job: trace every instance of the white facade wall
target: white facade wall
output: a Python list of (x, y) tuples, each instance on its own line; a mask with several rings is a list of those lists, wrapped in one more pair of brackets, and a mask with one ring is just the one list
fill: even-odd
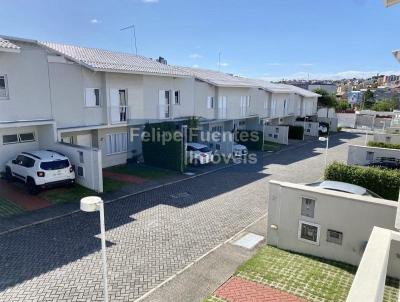
[(350, 145), (348, 150), (348, 154), (347, 165), (357, 165), (364, 166), (369, 164), (377, 160), (377, 158), (385, 157), (388, 158), (394, 158), (400, 160), (400, 150), (396, 149), (392, 149), (380, 148), (364, 146)]
[[(219, 101), (219, 97), (223, 96), (226, 97), (227, 109), (226, 119), (240, 119), (244, 117), (241, 113), (241, 97), (250, 96), (250, 88), (244, 88), (222, 87), (218, 87), (217, 92), (217, 105)], [(252, 100), (250, 100), (250, 105), (251, 107)], [(222, 118), (221, 117), (217, 115), (218, 118)]]
[(374, 141), (377, 142), (387, 143), (394, 144), (400, 144), (400, 136), (399, 134), (381, 133), (374, 133)]
[(0, 75), (6, 75), (7, 78), (9, 98), (5, 99), (0, 99), (0, 122), (10, 122), (34, 120), (49, 120), (53, 119), (51, 107), (47, 61), (47, 55), (42, 49), (32, 44), (19, 42), (15, 44), (21, 47), (21, 53), (8, 53), (0, 52)]
[(281, 144), (288, 145), (289, 142), (288, 137), (289, 131), (289, 127), (287, 126), (264, 126), (264, 140), (267, 141), (276, 143)]
[[(217, 116), (217, 106), (218, 108), (217, 99), (217, 88), (210, 84), (196, 80), (194, 82), (194, 107), (195, 115), (207, 119), (215, 119)], [(213, 108), (208, 108), (208, 97), (214, 97), (214, 104)]]
[[(390, 229), (394, 230), (397, 206), (397, 202), (375, 198), (313, 188), (302, 185), (271, 181), (270, 185), (268, 207), (268, 218), (267, 243), (282, 249), (348, 263), (354, 265), (359, 265), (365, 247), (374, 226)], [(319, 244), (299, 240), (299, 221), (308, 222), (319, 226)], [(396, 256), (400, 251), (400, 244), (397, 242), (392, 245), (388, 269), (389, 276), (400, 277), (400, 263)], [(308, 217), (302, 216), (302, 197), (315, 200), (314, 217)], [(338, 231), (343, 233), (342, 244), (327, 242), (327, 229)]]
[(309, 116), (316, 115), (317, 113), (317, 106), (318, 98), (314, 97), (303, 97), (303, 101), (302, 116)]

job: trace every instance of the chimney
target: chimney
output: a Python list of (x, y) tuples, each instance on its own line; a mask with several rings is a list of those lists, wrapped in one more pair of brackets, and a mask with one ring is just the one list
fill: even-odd
[(157, 60), (159, 63), (167, 65), (168, 64), (166, 59), (160, 56)]

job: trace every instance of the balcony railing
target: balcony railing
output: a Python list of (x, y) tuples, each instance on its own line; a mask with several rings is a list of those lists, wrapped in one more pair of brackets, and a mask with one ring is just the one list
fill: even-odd
[(129, 118), (129, 107), (127, 106), (114, 106), (110, 107), (110, 120), (111, 124), (126, 123)]

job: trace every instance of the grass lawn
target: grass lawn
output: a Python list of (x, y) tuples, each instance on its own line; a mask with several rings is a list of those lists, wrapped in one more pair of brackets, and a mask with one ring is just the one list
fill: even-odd
[[(81, 186), (78, 184), (76, 184), (70, 188), (63, 187), (57, 188), (52, 189), (41, 192), (40, 195), (42, 197), (52, 204), (57, 204), (69, 202), (79, 202), (82, 197), (93, 195), (98, 195), (97, 193), (91, 190)], [(117, 190), (126, 185), (127, 183), (120, 181), (104, 178), (103, 181), (103, 191), (108, 192)]]
[(19, 214), (24, 212), (24, 210), (19, 207), (15, 204), (11, 202), (4, 198), (0, 197), (0, 218), (3, 218)]
[(176, 174), (176, 172), (169, 170), (153, 167), (143, 165), (133, 164), (124, 164), (126, 165), (121, 165), (112, 167), (105, 169), (107, 171), (135, 176), (147, 179), (157, 179)]
[[(240, 266), (235, 274), (244, 279), (255, 281), (303, 298), (309, 301), (322, 302), (334, 302), (345, 301), (353, 280), (357, 268), (348, 264), (292, 253), (268, 246), (261, 249), (254, 257)], [(399, 285), (399, 280), (388, 278), (386, 285), (384, 302), (397, 301)], [(205, 300), (209, 302), (219, 300)]]
[(264, 151), (279, 151), (284, 145), (272, 142), (264, 141), (263, 150)]

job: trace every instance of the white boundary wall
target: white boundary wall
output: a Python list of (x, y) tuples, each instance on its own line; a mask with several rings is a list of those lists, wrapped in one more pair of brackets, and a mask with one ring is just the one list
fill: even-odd
[(364, 146), (353, 145), (349, 145), (348, 154), (347, 165), (356, 165), (365, 166), (377, 160), (375, 159), (382, 157), (391, 158), (395, 158), (400, 160), (400, 150), (383, 148), (372, 147)]
[(355, 128), (356, 126), (356, 114), (354, 113), (337, 113), (338, 122), (338, 126), (340, 127), (351, 128)]
[(311, 122), (297, 121), (293, 124), (296, 126), (300, 126), (304, 128), (304, 135), (316, 137), (320, 136), (319, 135), (319, 122)]
[(288, 137), (289, 131), (289, 126), (273, 126), (268, 125), (264, 126), (264, 140), (267, 141), (276, 143), (281, 144), (288, 145), (289, 141)]
[[(282, 249), (339, 261), (358, 266), (374, 226), (394, 230), (397, 206), (397, 202), (393, 201), (364, 196), (359, 196), (351, 194), (320, 189), (292, 183), (270, 181), (269, 187), (267, 243)], [(301, 220), (319, 227), (319, 243), (309, 242), (299, 239), (299, 224)], [(400, 261), (395, 255), (400, 253), (400, 242), (394, 242), (391, 247), (388, 269), (389, 276), (400, 278)], [(302, 216), (302, 201), (303, 197), (315, 200), (314, 213), (313, 217)], [(342, 233), (342, 244), (327, 242), (328, 230), (334, 230)]]
[(381, 133), (374, 133), (374, 141), (377, 142), (387, 143), (394, 144), (400, 144), (400, 134)]

